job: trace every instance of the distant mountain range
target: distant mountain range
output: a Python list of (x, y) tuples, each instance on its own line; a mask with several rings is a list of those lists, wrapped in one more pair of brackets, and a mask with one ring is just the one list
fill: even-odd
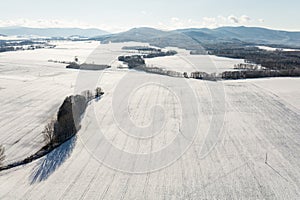
[(13, 36), (30, 36), (51, 37), (69, 37), (73, 36), (86, 37), (93, 37), (100, 36), (105, 34), (109, 34), (108, 32), (98, 29), (90, 29), (70, 28), (38, 28), (18, 27), (0, 27), (0, 35)]
[(249, 44), (266, 45), (274, 45), (296, 47), (300, 47), (300, 32), (293, 32), (273, 30), (262, 28), (240, 26), (242, 27), (223, 27), (214, 29), (200, 28), (182, 29), (171, 31), (164, 31), (151, 28), (135, 28), (125, 32), (97, 37), (96, 38), (104, 43), (111, 42), (125, 42), (129, 41), (146, 42), (156, 46), (164, 47), (169, 46), (173, 46), (185, 48), (193, 50), (199, 48), (199, 44), (204, 46), (223, 43), (228, 43), (245, 45)]
[(63, 28), (38, 28), (16, 27), (0, 27), (0, 35), (13, 36), (31, 36), (54, 37), (70, 37), (74, 36), (81, 37), (86, 37), (92, 39), (98, 40), (104, 43), (113, 42), (125, 42), (132, 41), (149, 43), (156, 46), (160, 47), (173, 46), (193, 50), (199, 50), (200, 46), (206, 47), (210, 45), (222, 44), (247, 45), (266, 45), (290, 47), (295, 47), (300, 48), (300, 32), (293, 32), (273, 30), (264, 28), (248, 27), (241, 26), (239, 27), (222, 27), (214, 29), (201, 28), (179, 29), (180, 30), (165, 31), (147, 27), (137, 28), (133, 28), (128, 31), (115, 34), (111, 34), (105, 31), (98, 29)]

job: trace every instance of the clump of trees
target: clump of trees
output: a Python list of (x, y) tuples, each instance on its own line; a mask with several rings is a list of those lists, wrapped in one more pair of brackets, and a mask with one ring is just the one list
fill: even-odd
[(125, 46), (121, 48), (124, 50), (131, 50), (138, 51), (140, 53), (148, 53), (148, 52), (152, 53), (157, 52), (161, 52), (161, 49), (151, 47), (145, 46)]
[(111, 66), (107, 65), (94, 64), (86, 63), (79, 64), (75, 62), (73, 62), (69, 63), (66, 67), (68, 69), (73, 69), (88, 70), (103, 70), (109, 68), (111, 68)]
[[(91, 91), (87, 90), (80, 95), (70, 96), (66, 97), (63, 103), (60, 107), (56, 117), (56, 119), (51, 120), (45, 127), (43, 132), (44, 140), (46, 144), (50, 148), (58, 145), (66, 141), (75, 135), (81, 127), (80, 124), (82, 117), (87, 107), (89, 101), (90, 101), (95, 97)], [(104, 93), (99, 86), (96, 90), (95, 98), (98, 94), (98, 97), (102, 96)]]
[(70, 96), (65, 99), (62, 105), (61, 105), (57, 114), (57, 118), (55, 120), (51, 120), (45, 127), (43, 132), (44, 138), (45, 143), (51, 147), (55, 146), (64, 142), (76, 134), (80, 127), (80, 124), (81, 116), (84, 112), (87, 106), (87, 101), (86, 97), (80, 95), (76, 95), (74, 96)]
[[(183, 77), (183, 74), (180, 72), (178, 72), (170, 70), (166, 70), (161, 68), (155, 67), (150, 67), (146, 66), (145, 61), (143, 58), (149, 58), (153, 56), (153, 54), (147, 54), (149, 55), (140, 56), (142, 55), (124, 56), (120, 56), (119, 55), (118, 60), (128, 64), (129, 69), (135, 68), (134, 69), (147, 72), (150, 73), (175, 77)], [(156, 55), (165, 55), (163, 56), (170, 55), (174, 55), (178, 53), (175, 51), (169, 51), (167, 52), (163, 52), (155, 53), (156, 56), (153, 57), (159, 57)]]
[(95, 97), (96, 99), (101, 97), (104, 93), (101, 87), (97, 87), (95, 90)]
[(0, 43), (0, 54), (1, 52), (16, 51), (31, 50), (47, 48), (55, 48), (55, 45), (52, 45), (47, 42), (42, 42), (27, 40), (19, 41), (17, 40), (13, 41), (1, 40)]
[(54, 132), (56, 136), (55, 138), (57, 143), (63, 142), (75, 135), (80, 128), (80, 125), (81, 117), (85, 111), (87, 106), (88, 101), (87, 100), (84, 96), (80, 95), (76, 95), (74, 96), (70, 96), (65, 99), (57, 114), (57, 120), (55, 124), (54, 125)]
[(177, 54), (177, 52), (173, 50), (170, 50), (166, 52), (158, 52), (152, 53), (145, 55), (143, 55), (143, 58), (152, 58), (159, 57), (172, 56)]
[(239, 70), (264, 70), (265, 68), (260, 65), (255, 64), (251, 63), (239, 63), (241, 64), (236, 64), (234, 65), (234, 69)]
[(128, 67), (131, 68), (135, 68), (140, 66), (144, 66), (145, 64), (145, 60), (141, 57), (143, 56), (138, 55), (135, 55), (131, 56), (120, 56), (119, 55), (118, 60), (122, 62), (127, 63)]
[(190, 51), (190, 55), (207, 55), (207, 51), (203, 49), (198, 49), (200, 50), (194, 50)]
[(156, 67), (139, 66), (139, 67), (134, 68), (137, 70), (143, 71), (149, 73), (162, 75), (174, 77), (183, 77), (183, 74), (180, 72), (175, 71), (171, 70), (167, 70), (162, 68)]
[(15, 162), (5, 166), (2, 166), (3, 162), (5, 158), (4, 151), (4, 147), (0, 145), (0, 171), (9, 169), (25, 164), (32, 162), (32, 161), (40, 158), (50, 152), (55, 148), (62, 144), (73, 137), (77, 133), (80, 128), (80, 123), (83, 115), (87, 107), (89, 101), (93, 99), (93, 95), (91, 91), (85, 91), (80, 95), (74, 95), (66, 97), (62, 105), (60, 107), (56, 119), (52, 119), (45, 127), (43, 134), (45, 143), (46, 143), (44, 147), (34, 154), (24, 159), (25, 160)]
[(215, 45), (208, 48), (210, 54), (225, 57), (241, 59), (245, 59), (248, 63), (252, 63), (259, 64), (268, 69), (273, 70), (281, 70), (300, 69), (300, 51), (279, 51), (281, 50), (273, 51), (268, 51), (260, 49), (256, 47), (241, 46), (221, 45)]
[(277, 70), (268, 70), (270, 69), (264, 70), (255, 70), (237, 71), (226, 71), (221, 74), (223, 80), (224, 79), (237, 79), (256, 78), (277, 77), (299, 77), (300, 75), (300, 67), (299, 69), (295, 69)]
[(216, 73), (212, 73), (210, 74), (205, 72), (195, 71), (197, 72), (192, 72), (190, 76), (190, 78), (197, 79), (207, 80), (212, 81), (216, 81), (221, 77)]
[(4, 146), (0, 145), (0, 165), (1, 167), (6, 157), (5, 154), (5, 150)]
[(209, 74), (205, 72), (202, 72), (198, 71), (196, 72), (192, 72), (190, 76), (190, 78), (199, 79), (204, 79), (209, 76)]
[(154, 52), (143, 55), (139, 55), (125, 56), (120, 56), (119, 55), (118, 60), (127, 64), (129, 68), (145, 67), (145, 62), (144, 58), (153, 58), (157, 57), (172, 56), (177, 54), (177, 52), (173, 50), (170, 50), (166, 52), (158, 51)]
[(300, 69), (279, 70), (260, 69), (262, 70), (252, 70), (232, 71), (226, 71), (219, 74), (215, 73), (211, 73), (211, 74), (204, 72), (199, 72), (199, 71), (191, 73), (190, 78), (206, 80), (215, 81), (222, 79), (228, 80), (229, 79), (242, 79), (257, 78), (278, 77), (299, 77), (300, 75)]
[(186, 71), (185, 73), (184, 71), (183, 76), (185, 78), (189, 78), (189, 77)]
[(13, 47), (0, 47), (0, 52), (6, 52), (11, 51), (15, 51), (15, 48)]

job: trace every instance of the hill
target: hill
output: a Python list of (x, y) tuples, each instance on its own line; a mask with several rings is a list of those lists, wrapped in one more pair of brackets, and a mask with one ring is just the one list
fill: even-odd
[[(177, 31), (185, 34), (191, 37), (197, 38), (201, 40), (210, 39), (214, 39), (222, 41), (223, 40), (227, 41), (238, 40), (245, 42), (251, 43), (264, 44), (294, 45), (296, 42), (300, 42), (300, 32), (293, 32), (274, 30), (264, 28), (250, 27), (246, 27), (243, 26), (239, 27), (222, 27), (215, 29), (189, 29), (177, 30)], [(204, 38), (205, 34), (211, 37), (209, 38)]]
[(105, 43), (110, 42), (125, 42), (130, 41), (143, 42), (147, 42), (153, 45), (161, 47), (174, 46), (192, 50), (199, 49), (199, 44), (203, 46), (213, 44), (226, 43), (246, 45), (250, 44), (265, 45), (274, 45), (295, 47), (299, 47), (300, 37), (300, 32), (293, 32), (273, 30), (264, 28), (248, 27), (240, 26), (242, 27), (222, 27), (214, 29), (201, 28), (199, 29), (194, 28), (190, 29), (182, 29), (170, 31), (164, 31), (151, 28), (135, 28), (128, 31), (116, 34), (107, 35), (103, 37), (99, 37), (95, 38)]

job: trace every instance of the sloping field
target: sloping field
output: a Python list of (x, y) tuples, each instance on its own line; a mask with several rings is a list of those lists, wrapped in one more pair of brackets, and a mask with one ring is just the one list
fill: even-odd
[(278, 96), (283, 100), (286, 102), (283, 104), (289, 104), (289, 105), (294, 107), (299, 110), (300, 108), (300, 95), (299, 91), (300, 79), (298, 78), (293, 79), (283, 78), (274, 78), (270, 79), (252, 80), (248, 80), (246, 81), (255, 84), (264, 89), (269, 91), (271, 93)]
[[(292, 87), (281, 88), (272, 86), (269, 79), (262, 80), (211, 82), (175, 78), (124, 70), (107, 70), (94, 76), (93, 72), (78, 73), (59, 68), (53, 82), (51, 77), (29, 81), (1, 79), (1, 99), (1, 138), (0, 143), (9, 142), (10, 146), (6, 146), (8, 159), (13, 160), (35, 150), (40, 144), (40, 132), (45, 122), (55, 111), (56, 106), (71, 89), (76, 90), (90, 84), (85, 78), (89, 77), (104, 89), (105, 94), (101, 100), (92, 102), (87, 109), (78, 135), (46, 156), (28, 165), (0, 172), (0, 199), (299, 199), (300, 193), (300, 123), (300, 113), (296, 103), (300, 92), (296, 87), (300, 79), (280, 79)], [(35, 98), (29, 96), (33, 90), (37, 90)], [(24, 138), (14, 145), (18, 137)], [(29, 126), (34, 130), (30, 133)], [(18, 101), (24, 95), (24, 100)]]
[[(62, 44), (60, 48), (54, 50), (50, 49), (45, 49), (37, 51), (11, 52), (4, 53), (0, 55), (0, 86), (1, 84), (0, 97), (1, 112), (0, 119), (1, 127), (0, 144), (4, 145), (6, 150), (6, 158), (5, 163), (10, 163), (17, 160), (23, 159), (39, 150), (44, 145), (41, 133), (45, 125), (56, 113), (58, 108), (65, 96), (73, 92), (72, 84), (77, 76), (75, 71), (66, 72), (62, 64), (49, 63), (47, 59), (53, 59), (62, 60), (67, 59), (72, 60), (77, 53), (70, 43)], [(80, 44), (83, 50), (80, 55), (85, 58), (93, 49), (89, 51), (85, 49), (91, 45)]]
[[(50, 62), (48, 60), (72, 62), (76, 55), (82, 63), (86, 61), (90, 63), (108, 64), (115, 63), (117, 56), (121, 54), (121, 49), (124, 44), (114, 44), (109, 47), (106, 45), (99, 46), (99, 42), (53, 42), (52, 43), (58, 46), (54, 49), (41, 49), (33, 51), (10, 52), (0, 53), (0, 104), (1, 108), (0, 113), (0, 144), (5, 146), (6, 152), (6, 158), (5, 163), (9, 163), (23, 159), (39, 150), (44, 145), (41, 133), (49, 120), (55, 116), (58, 109), (66, 96), (73, 94), (76, 89), (75, 86), (79, 71), (75, 70), (65, 69), (66, 64), (62, 64)], [(89, 55), (94, 55), (96, 50), (97, 58)], [(87, 88), (92, 90), (95, 88)], [(136, 46), (136, 43), (131, 44)]]

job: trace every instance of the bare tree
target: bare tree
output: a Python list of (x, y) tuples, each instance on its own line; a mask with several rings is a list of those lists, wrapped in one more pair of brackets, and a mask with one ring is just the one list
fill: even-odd
[(1, 144), (0, 147), (0, 166), (2, 166), (3, 162), (4, 161), (6, 156), (5, 155), (5, 149)]
[(104, 93), (101, 87), (97, 87), (95, 91), (95, 98), (97, 98), (101, 97)]
[(50, 144), (51, 145), (53, 144), (56, 138), (55, 137), (54, 129), (55, 121), (53, 118), (45, 127), (43, 133), (44, 141), (46, 144), (46, 145)]

